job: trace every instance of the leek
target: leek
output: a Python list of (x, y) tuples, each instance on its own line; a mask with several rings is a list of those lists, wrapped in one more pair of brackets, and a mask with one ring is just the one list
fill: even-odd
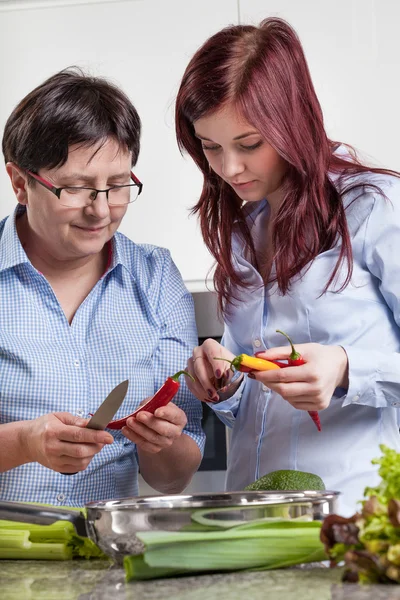
[(286, 521), (267, 521), (262, 523), (258, 522), (231, 528), (227, 531), (191, 532), (143, 532), (135, 535), (145, 544), (145, 552), (136, 556), (125, 556), (124, 561), (127, 582), (134, 579), (149, 579), (166, 576), (202, 572), (242, 570), (263, 570), (277, 568), (310, 562), (326, 560), (326, 556), (320, 537), (320, 522)]

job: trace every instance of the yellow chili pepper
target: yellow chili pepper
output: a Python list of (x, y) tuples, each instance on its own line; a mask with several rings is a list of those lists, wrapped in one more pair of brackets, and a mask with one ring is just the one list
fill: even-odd
[(280, 366), (270, 361), (245, 354), (237, 355), (232, 361), (224, 358), (213, 357), (217, 360), (224, 360), (231, 363), (231, 368), (242, 372), (261, 371), (273, 370), (281, 368)]

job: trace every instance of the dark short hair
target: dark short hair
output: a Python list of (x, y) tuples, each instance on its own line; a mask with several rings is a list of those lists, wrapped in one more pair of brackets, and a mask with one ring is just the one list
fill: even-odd
[(136, 163), (139, 156), (141, 124), (137, 111), (125, 93), (115, 85), (103, 78), (90, 76), (78, 68), (72, 67), (55, 74), (28, 94), (15, 108), (6, 122), (2, 143), (3, 154), (6, 162), (13, 162), (24, 169), (37, 172), (42, 168), (52, 168), (63, 165), (67, 160), (70, 146), (77, 144), (88, 147), (103, 144), (109, 137), (114, 138), (121, 148), (125, 148), (132, 153), (132, 166)]

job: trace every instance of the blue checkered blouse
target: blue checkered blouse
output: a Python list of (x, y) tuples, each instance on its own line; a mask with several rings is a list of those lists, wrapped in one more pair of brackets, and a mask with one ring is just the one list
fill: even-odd
[[(112, 258), (110, 266), (78, 309), (70, 326), (49, 283), (31, 264), (20, 243), (14, 224), (19, 206), (13, 215), (0, 222), (0, 424), (20, 420), (33, 419), (50, 412), (67, 411), (75, 415), (86, 417), (93, 413), (115, 385), (128, 378), (130, 382), (127, 395), (115, 418), (120, 418), (132, 412), (143, 399), (154, 394), (168, 376), (185, 367), (186, 361), (197, 341), (193, 302), (168, 251), (151, 245), (137, 245), (118, 232), (112, 239)], [(57, 505), (81, 506), (91, 500), (138, 495), (138, 466), (136, 446), (116, 430), (113, 444), (105, 447), (94, 458), (86, 470), (68, 478), (36, 463), (25, 464), (0, 475), (0, 499), (5, 500), (42, 502)], [(204, 435), (201, 428), (202, 404), (191, 395), (183, 381), (175, 401), (186, 413), (189, 420), (184, 432), (194, 439), (203, 453)], [(7, 450), (0, 445), (0, 453)]]

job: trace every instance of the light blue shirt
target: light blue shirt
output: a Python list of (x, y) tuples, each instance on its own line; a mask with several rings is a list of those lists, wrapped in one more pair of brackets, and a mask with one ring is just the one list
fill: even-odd
[[(48, 413), (66, 411), (78, 416), (87, 417), (96, 410), (113, 387), (125, 379), (129, 379), (129, 388), (124, 402), (114, 418), (120, 418), (130, 413), (147, 397), (153, 395), (167, 377), (184, 368), (197, 340), (193, 302), (167, 250), (148, 245), (136, 245), (119, 232), (112, 238), (112, 261), (107, 271), (79, 307), (70, 326), (48, 281), (30, 264), (17, 235), (14, 214), (0, 222), (0, 424), (35, 418)], [(118, 431), (113, 432), (115, 443), (104, 447), (93, 459), (86, 470), (68, 478), (36, 463), (25, 464), (0, 475), (0, 500), (33, 501), (59, 505), (81, 506), (91, 500), (132, 496), (138, 493), (138, 465), (136, 447)], [(188, 423), (183, 433), (194, 439), (202, 453), (204, 445), (204, 435), (201, 428), (202, 404), (190, 394), (182, 377), (180, 390), (173, 401), (187, 413)], [(6, 448), (0, 446), (0, 452), (7, 452)]]
[[(398, 420), (400, 395), (400, 180), (393, 177), (368, 175), (363, 178), (382, 186), (388, 200), (369, 188), (352, 192), (344, 199), (354, 261), (351, 283), (341, 292), (335, 293), (346, 277), (346, 269), (342, 268), (338, 281), (327, 293), (321, 295), (338, 257), (339, 248), (335, 247), (319, 255), (308, 269), (291, 286), (289, 294), (282, 295), (275, 284), (265, 288), (258, 273), (245, 258), (240, 240), (234, 236), (233, 250), (237, 268), (252, 287), (240, 293), (241, 301), (226, 326), (222, 343), (235, 354), (246, 353), (251, 355), (260, 350), (285, 345), (284, 338), (275, 331), (281, 329), (290, 335), (296, 345), (313, 342), (328, 345), (341, 345), (348, 355), (349, 371), (349, 390), (337, 389), (328, 408), (319, 412), (323, 432), (318, 431), (307, 412), (295, 409), (278, 395), (256, 381), (247, 378), (233, 397), (213, 407), (221, 419), (233, 429), (229, 456), (226, 486), (228, 490), (239, 490), (264, 474), (281, 469), (291, 469), (314, 473), (320, 476), (328, 489), (342, 492), (340, 510), (342, 515), (352, 515), (359, 506), (357, 502), (362, 499), (365, 487), (375, 485), (380, 479), (370, 460), (381, 455), (379, 444), (384, 443), (400, 452)], [(265, 229), (270, 207), (265, 200), (253, 205), (249, 218), (255, 242)]]

